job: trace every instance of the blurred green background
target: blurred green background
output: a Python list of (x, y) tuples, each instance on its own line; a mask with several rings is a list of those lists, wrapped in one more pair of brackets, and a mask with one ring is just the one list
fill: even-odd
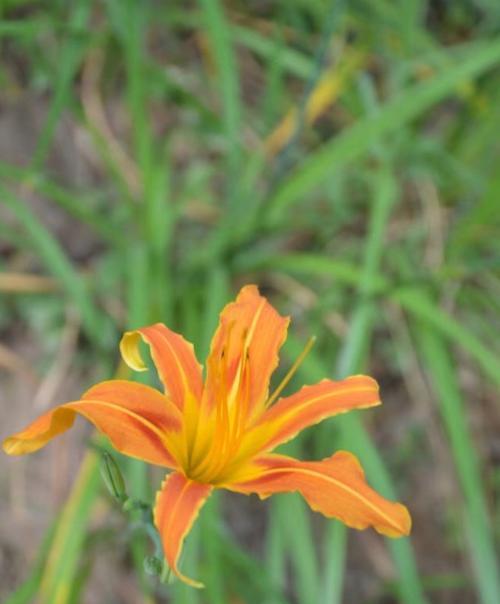
[[(384, 403), (380, 409), (346, 415), (308, 431), (288, 449), (304, 458), (317, 459), (343, 447), (359, 455), (372, 485), (389, 497), (406, 502), (415, 521), (411, 539), (390, 541), (369, 531), (358, 533), (315, 515), (293, 494), (267, 500), (224, 495), (210, 502), (189, 538), (181, 567), (208, 586), (200, 592), (176, 583), (165, 586), (143, 572), (143, 559), (150, 542), (132, 528), (103, 488), (85, 422), (33, 457), (1, 460), (0, 599), (9, 604), (35, 602), (45, 604), (169, 602), (193, 604), (476, 603), (499, 604), (500, 584), (496, 551), (500, 537), (499, 311), (500, 307), (500, 3), (496, 0), (285, 0), (265, 1), (4, 0), (0, 5), (0, 406), (3, 437), (54, 404), (77, 398), (94, 381), (112, 377), (118, 362), (118, 339), (125, 329), (161, 320), (195, 342), (199, 358), (205, 356), (220, 309), (244, 283), (256, 283), (281, 313), (294, 319), (280, 366), (285, 372), (312, 333), (319, 339), (291, 386), (365, 371), (380, 381)], [(132, 495), (150, 500), (163, 476), (139, 463), (119, 459)]]

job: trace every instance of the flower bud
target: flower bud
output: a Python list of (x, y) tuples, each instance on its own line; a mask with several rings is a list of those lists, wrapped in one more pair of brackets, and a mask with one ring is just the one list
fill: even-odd
[(156, 576), (161, 576), (163, 569), (163, 563), (158, 557), (154, 556), (148, 556), (144, 558), (143, 564), (145, 572), (149, 575)]
[(121, 502), (125, 501), (127, 498), (125, 483), (121, 472), (118, 465), (112, 455), (107, 452), (102, 453), (100, 468), (101, 475), (108, 490), (115, 499)]

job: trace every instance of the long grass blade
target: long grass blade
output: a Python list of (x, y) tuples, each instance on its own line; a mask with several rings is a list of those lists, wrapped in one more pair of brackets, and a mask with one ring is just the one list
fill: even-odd
[[(375, 198), (371, 213), (369, 234), (365, 245), (362, 278), (359, 285), (359, 299), (351, 317), (350, 330), (339, 357), (336, 371), (338, 378), (361, 371), (366, 362), (367, 352), (369, 348), (376, 316), (376, 307), (372, 299), (368, 297), (377, 281), (380, 260), (383, 252), (384, 234), (397, 193), (393, 177), (382, 167), (376, 180)], [(345, 446), (354, 451), (361, 459), (374, 486), (389, 498), (396, 499), (396, 494), (382, 460), (357, 416), (353, 414), (340, 418), (341, 439)], [(409, 540), (401, 539), (397, 541), (388, 540), (394, 563), (398, 571), (398, 590), (402, 601), (413, 604), (419, 604), (425, 601), (412, 549)], [(341, 549), (342, 529), (340, 528), (332, 534), (331, 550), (336, 551)], [(342, 564), (342, 555), (331, 563), (336, 566), (326, 575), (340, 578), (342, 574), (337, 565)], [(334, 595), (340, 596), (342, 589), (336, 588)], [(326, 590), (332, 591), (327, 585)]]
[(411, 121), (453, 92), (460, 83), (477, 76), (491, 68), (500, 61), (500, 42), (492, 41), (478, 48), (459, 64), (447, 68), (427, 81), (411, 86), (381, 107), (375, 115), (359, 119), (351, 126), (315, 152), (276, 189), (267, 202), (268, 211), (265, 222), (269, 225), (276, 225), (290, 206), (305, 198), (307, 194), (332, 174), (332, 170), (337, 170), (349, 162), (360, 157), (369, 152), (375, 142), (382, 136), (395, 131)]
[(88, 37), (87, 23), (90, 15), (91, 5), (87, 0), (81, 0), (71, 5), (72, 10), (69, 17), (70, 27), (59, 53), (60, 60), (58, 66), (58, 70), (51, 102), (44, 125), (40, 134), (30, 167), (35, 172), (41, 167), (50, 148), (59, 120), (64, 109), (67, 105), (71, 96), (71, 90), (74, 78), (82, 59)]
[(100, 478), (98, 466), (98, 455), (93, 451), (89, 451), (83, 461), (76, 481), (69, 498), (62, 512), (44, 570), (38, 595), (40, 604), (65, 604), (76, 576), (88, 526), (89, 519), (94, 505), (100, 484)]
[(478, 595), (482, 604), (494, 604), (500, 601), (500, 577), (498, 560), (496, 556), (491, 526), (488, 520), (489, 515), (480, 478), (481, 474), (478, 457), (467, 426), (467, 412), (459, 386), (454, 361), (442, 337), (427, 323), (416, 321), (414, 331), (422, 361), (428, 373), (448, 436), (457, 472), (465, 499), (465, 533), (469, 546), (469, 552), (477, 583)]
[(238, 72), (234, 53), (229, 25), (222, 4), (219, 0), (200, 0), (200, 6), (204, 20), (207, 34), (216, 69), (216, 77), (223, 107), (223, 122), (225, 134), (229, 147), (227, 151), (228, 165), (232, 173), (232, 179), (237, 176), (234, 170), (238, 169), (240, 158), (240, 134), (241, 112), (240, 93)]
[(474, 358), (489, 379), (495, 384), (500, 385), (500, 359), (478, 340), (474, 334), (459, 322), (442, 310), (423, 293), (415, 288), (404, 289), (396, 292), (390, 296), (405, 309), (417, 318), (424, 321), (435, 330), (461, 346), (468, 354)]
[(103, 317), (97, 308), (84, 281), (70, 261), (60, 245), (52, 235), (37, 219), (25, 203), (4, 187), (0, 187), (3, 202), (12, 212), (23, 226), (24, 230), (31, 236), (29, 242), (33, 251), (38, 254), (45, 266), (61, 284), (68, 299), (72, 301), (81, 316), (84, 329), (97, 348), (101, 349), (110, 335), (110, 325)]

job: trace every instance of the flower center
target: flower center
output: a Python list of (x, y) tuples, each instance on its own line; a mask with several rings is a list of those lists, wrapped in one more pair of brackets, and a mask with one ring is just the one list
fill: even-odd
[(250, 363), (248, 345), (243, 341), (243, 349), (234, 379), (230, 384), (228, 378), (228, 365), (229, 333), (227, 345), (222, 349), (218, 362), (214, 362), (211, 368), (214, 377), (216, 397), (214, 406), (207, 415), (202, 407), (198, 420), (199, 426), (194, 439), (190, 463), (186, 473), (194, 480), (210, 483), (217, 482), (224, 472), (226, 468), (235, 458), (243, 435), (245, 431), (248, 415), (250, 392)]
[(216, 399), (215, 404), (208, 414), (201, 408), (197, 422), (198, 426), (193, 437), (191, 451), (185, 472), (188, 477), (199, 482), (215, 484), (222, 482), (228, 474), (236, 471), (257, 451), (242, 446), (246, 435), (254, 422), (278, 397), (295, 373), (315, 342), (316, 338), (312, 337), (278, 386), (262, 405), (259, 413), (250, 413), (250, 383), (251, 377), (249, 348), (245, 341), (234, 380), (228, 388), (228, 373), (226, 348), (222, 349), (218, 363), (211, 366), (215, 376)]

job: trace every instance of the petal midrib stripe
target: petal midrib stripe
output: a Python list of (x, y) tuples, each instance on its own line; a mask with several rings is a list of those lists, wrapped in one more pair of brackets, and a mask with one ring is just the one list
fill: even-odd
[[(335, 392), (331, 392), (323, 394), (292, 407), (291, 409), (284, 411), (274, 417), (262, 417), (262, 424), (270, 422), (284, 422), (298, 414), (304, 409), (313, 404), (321, 401), (324, 399), (341, 396), (348, 393), (358, 394), (356, 393), (376, 391), (378, 390), (375, 388), (363, 387), (365, 388), (345, 389)], [(364, 407), (370, 407), (379, 404), (381, 402), (378, 398), (375, 402), (364, 404)], [(275, 406), (270, 408), (270, 415), (272, 410), (278, 408)], [(260, 427), (258, 423), (256, 426)], [(278, 405), (279, 401), (275, 404)], [(281, 399), (282, 401), (287, 399)]]
[[(169, 514), (165, 531), (165, 534), (169, 535), (171, 528), (176, 516), (177, 511), (185, 494), (191, 483), (191, 481), (186, 481), (182, 488), (172, 509), (171, 514)], [(180, 555), (180, 548), (178, 548), (174, 561), (174, 565), (177, 565), (177, 562)], [(180, 539), (182, 542), (182, 534)]]
[[(259, 304), (251, 323), (242, 346), (242, 351), (249, 349), (252, 343), (256, 329), (259, 320), (265, 305), (265, 300), (263, 299)], [(235, 398), (238, 392), (239, 385), (241, 378), (242, 359), (240, 357), (240, 361), (228, 396), (228, 401), (232, 402)]]
[[(167, 521), (164, 534), (169, 535), (173, 524), (174, 524), (177, 512), (186, 494), (191, 487), (201, 483), (185, 478), (186, 482), (182, 487), (172, 508)], [(206, 497), (200, 497), (193, 508), (191, 518), (193, 518), (198, 512), (203, 502), (207, 498)], [(182, 532), (180, 536), (179, 542), (180, 544), (189, 531), (192, 522), (188, 522), (187, 526)], [(176, 566), (180, 556), (181, 548), (179, 547), (175, 556), (174, 565)], [(167, 481), (175, 475), (174, 473), (168, 477)], [(161, 530), (161, 526), (157, 528)], [(182, 476), (182, 473), (177, 475)]]
[(312, 470), (298, 467), (283, 467), (281, 468), (276, 468), (264, 471), (261, 476), (266, 476), (272, 474), (283, 472), (296, 472), (308, 475), (328, 481), (350, 494), (362, 502), (379, 515), (392, 527), (400, 531), (401, 527), (394, 523), (391, 518), (384, 513), (375, 505), (363, 496), (357, 491), (351, 488), (344, 483), (326, 474)]
[[(159, 331), (158, 334), (161, 340), (165, 342), (170, 351), (173, 356), (175, 363), (180, 375), (185, 394), (188, 393), (197, 399), (193, 392), (190, 384), (187, 378), (186, 372), (177, 353), (175, 348), (169, 340), (166, 335)], [(168, 385), (164, 383), (167, 393), (169, 393)], [(184, 406), (185, 400), (184, 398), (180, 403)]]
[[(69, 408), (88, 403), (99, 405), (105, 407), (114, 409), (136, 419), (140, 423), (141, 423), (147, 427), (158, 436), (163, 444), (168, 438), (168, 433), (164, 431), (143, 416), (120, 405), (108, 402), (90, 399), (82, 399), (84, 400), (73, 403), (69, 403), (65, 406)], [(164, 449), (170, 454), (167, 448)]]

